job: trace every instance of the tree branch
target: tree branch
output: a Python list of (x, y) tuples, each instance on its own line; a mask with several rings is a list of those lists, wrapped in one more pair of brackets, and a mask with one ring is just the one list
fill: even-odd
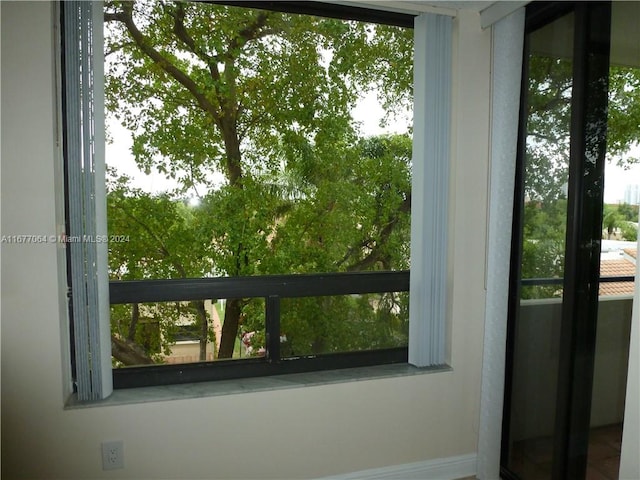
[(193, 53), (204, 62), (208, 66), (212, 79), (216, 82), (220, 80), (220, 73), (215, 59), (197, 46), (192, 36), (188, 32), (184, 23), (185, 13), (184, 4), (180, 2), (177, 5), (177, 9), (175, 13), (169, 13), (174, 19), (174, 26), (173, 31), (175, 34), (189, 49)]
[(249, 41), (261, 38), (274, 32), (271, 30), (261, 32), (260, 29), (265, 26), (269, 17), (269, 12), (265, 11), (261, 11), (256, 18), (253, 24), (247, 26), (240, 31), (237, 36), (232, 39), (226, 52), (225, 53), (225, 58), (236, 58), (235, 51), (245, 46)]
[(133, 7), (133, 2), (124, 2), (122, 11), (115, 13), (105, 13), (105, 21), (119, 21), (125, 26), (138, 48), (163, 70), (191, 93), (196, 100), (199, 106), (206, 112), (210, 114), (214, 121), (219, 125), (220, 119), (220, 115), (217, 109), (206, 97), (200, 90), (199, 86), (186, 73), (181, 70), (157, 50), (151, 46), (150, 42), (138, 28), (132, 17)]
[(126, 209), (119, 205), (117, 206), (123, 213), (141, 226), (158, 244), (161, 252), (164, 257), (168, 259), (183, 279), (187, 277), (186, 271), (184, 267), (181, 263), (176, 261), (173, 256), (165, 245), (162, 239), (147, 225), (133, 214)]
[(113, 335), (112, 334), (111, 339), (112, 356), (117, 360), (128, 366), (135, 365), (148, 365), (156, 363), (142, 350), (140, 346), (131, 341), (125, 339), (121, 339)]
[[(391, 235), (400, 218), (398, 214), (409, 212), (411, 207), (411, 196), (409, 194), (392, 217), (382, 229), (379, 234), (380, 240), (375, 242), (375, 244), (368, 255), (354, 264), (347, 267), (347, 271), (362, 271), (379, 261), (386, 261), (382, 256), (381, 247), (385, 245), (388, 239)], [(340, 263), (344, 263), (347, 259), (355, 250), (351, 249)], [(360, 246), (365, 246), (364, 244)]]

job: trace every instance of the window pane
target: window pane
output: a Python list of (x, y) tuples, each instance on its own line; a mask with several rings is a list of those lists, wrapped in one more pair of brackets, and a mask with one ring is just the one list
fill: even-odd
[(406, 347), (408, 339), (408, 292), (396, 293), (357, 295), (331, 296), (308, 298), (284, 299), (281, 303), (281, 356), (291, 357), (398, 347)]
[[(631, 195), (640, 183), (640, 166), (636, 163), (640, 150), (640, 133), (634, 113), (640, 111), (639, 97), (636, 93), (640, 85), (640, 6), (637, 2), (612, 2), (612, 12), (607, 131), (607, 162), (605, 173), (605, 203), (603, 213), (603, 237), (600, 270), (600, 276), (635, 276), (637, 256), (638, 212), (639, 197)], [(625, 403), (635, 282), (600, 282), (591, 407), (589, 445), (587, 456), (587, 476), (602, 474), (615, 479), (628, 477), (619, 473), (622, 433), (625, 426)]]
[[(172, 302), (111, 305), (111, 323), (114, 336), (112, 343), (113, 366), (118, 368), (123, 367), (156, 364), (179, 364), (226, 359), (237, 359), (260, 356), (264, 354), (263, 344), (265, 317), (264, 299), (234, 299), (206, 300), (187, 302)], [(227, 348), (232, 348), (231, 356), (220, 355), (222, 335), (227, 311), (240, 307), (242, 323), (238, 334)]]
[[(572, 52), (573, 16), (566, 16), (532, 34), (529, 59), (527, 107), (524, 217), (522, 273), (522, 279), (563, 278), (565, 248), (567, 195), (569, 168), (569, 135), (570, 129), (572, 81)], [(541, 285), (523, 286), (521, 295), (523, 299), (562, 297), (562, 282)]]
[[(108, 217), (110, 236), (110, 272), (112, 280), (219, 277), (409, 269), (413, 34), (409, 29), (349, 21), (195, 2), (137, 2), (105, 2), (106, 104), (111, 144), (107, 147), (108, 179)], [(258, 344), (265, 325), (262, 319), (256, 325), (244, 323), (252, 304), (228, 302), (218, 356), (227, 359), (241, 354), (242, 335), (254, 332), (252, 346)], [(161, 321), (161, 338), (170, 337)], [(113, 332), (121, 340), (123, 332)]]
[[(514, 325), (513, 366), (511, 393), (509, 445), (508, 456), (502, 462), (522, 480), (551, 478), (551, 471), (560, 347), (560, 334), (562, 303), (562, 280), (564, 267), (572, 80), (572, 62), (574, 15), (570, 14), (560, 18), (540, 29), (529, 34), (527, 107), (524, 216), (521, 300)], [(533, 285), (525, 284), (526, 279), (532, 279)]]

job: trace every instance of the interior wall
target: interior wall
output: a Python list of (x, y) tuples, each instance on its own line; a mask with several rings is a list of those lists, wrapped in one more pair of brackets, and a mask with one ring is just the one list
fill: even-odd
[[(478, 14), (461, 14), (455, 22), (454, 71), (452, 247), (450, 342), (452, 371), (415, 376), (205, 398), (80, 409), (63, 408), (69, 389), (64, 271), (60, 246), (50, 243), (2, 244), (2, 478), (72, 478), (315, 478), (335, 474), (474, 453), (477, 447), (483, 328), (489, 96), (490, 33), (480, 29)], [(60, 206), (58, 147), (53, 7), (53, 2), (1, 2), (2, 131), (2, 235), (49, 235), (61, 232), (55, 216)], [(100, 442), (107, 440), (123, 440), (126, 469), (102, 472)]]

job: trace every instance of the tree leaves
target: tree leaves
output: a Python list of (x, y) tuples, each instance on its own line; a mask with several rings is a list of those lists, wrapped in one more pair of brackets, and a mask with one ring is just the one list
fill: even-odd
[[(133, 133), (133, 154), (141, 170), (180, 180), (181, 187), (172, 193), (150, 194), (129, 188), (125, 179), (112, 179), (108, 201), (110, 231), (131, 236), (132, 244), (113, 246), (110, 258), (111, 275), (122, 279), (255, 275), (408, 268), (411, 139), (406, 135), (360, 140), (350, 114), (361, 93), (376, 87), (389, 110), (404, 108), (411, 97), (412, 32), (354, 22), (202, 3), (113, 1), (105, 3), (106, 50), (110, 52), (106, 88), (108, 109)], [(352, 303), (363, 321), (355, 338), (371, 338), (362, 333), (365, 325), (397, 323), (396, 334), (406, 341), (397, 312), (384, 317), (374, 301), (322, 300), (315, 306), (325, 310), (304, 318), (318, 318), (306, 340), (296, 333), (298, 345), (319, 342), (330, 350), (352, 344), (339, 340), (346, 331), (326, 323), (330, 312)], [(242, 321), (259, 331), (264, 328), (253, 304), (238, 299), (228, 302), (223, 329), (224, 356), (229, 356)], [(201, 203), (193, 208), (181, 199), (197, 186)], [(332, 331), (338, 337), (327, 340)]]
[[(572, 80), (572, 64), (569, 60), (536, 53), (529, 58), (529, 70), (527, 100), (527, 123), (525, 191), (522, 278), (541, 278), (562, 277), (564, 266), (564, 248), (567, 214), (567, 190), (569, 171)], [(634, 164), (637, 160), (629, 155), (630, 150), (640, 141), (640, 74), (638, 69), (611, 65), (609, 77), (609, 100), (607, 140), (607, 161), (615, 161), (622, 166)], [(561, 295), (559, 286), (523, 288), (523, 298), (530, 298)], [(620, 223), (617, 212), (605, 209), (604, 226), (610, 236)]]

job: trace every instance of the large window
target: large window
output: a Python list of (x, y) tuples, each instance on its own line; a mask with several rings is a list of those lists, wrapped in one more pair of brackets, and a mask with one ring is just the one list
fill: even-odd
[[(412, 116), (414, 75), (414, 46), (413, 17), (309, 3), (286, 7), (287, 11), (196, 2), (138, 2), (105, 2), (104, 7), (104, 80), (107, 139), (106, 159), (110, 336), (115, 387), (168, 383), (408, 361), (410, 238), (416, 238), (416, 223), (412, 219), (412, 174), (427, 175), (422, 160), (416, 166), (412, 134), (415, 128), (425, 129), (425, 118)], [(449, 20), (438, 34), (450, 41)], [(447, 149), (438, 151), (440, 164), (448, 161)], [(447, 110), (448, 93), (435, 109)], [(416, 222), (424, 244), (424, 221)], [(95, 51), (89, 60), (99, 62), (100, 53)]]

